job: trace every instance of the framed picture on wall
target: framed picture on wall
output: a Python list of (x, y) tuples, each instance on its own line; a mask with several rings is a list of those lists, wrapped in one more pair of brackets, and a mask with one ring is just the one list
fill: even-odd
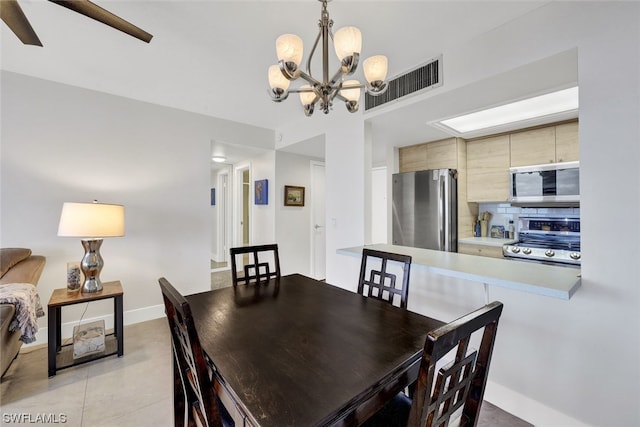
[(211, 206), (215, 206), (216, 202), (215, 197), (215, 188), (211, 188)]
[(268, 205), (268, 182), (267, 178), (262, 180), (255, 180), (254, 185), (255, 205)]
[(305, 198), (305, 188), (298, 186), (291, 186), (285, 185), (284, 204), (286, 206), (304, 206)]

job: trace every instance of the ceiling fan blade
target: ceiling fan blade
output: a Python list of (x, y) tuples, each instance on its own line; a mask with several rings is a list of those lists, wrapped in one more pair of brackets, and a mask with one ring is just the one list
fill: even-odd
[(97, 5), (88, 0), (48, 0), (50, 1), (112, 27), (143, 41), (149, 43), (153, 36), (145, 31), (123, 19)]
[(0, 17), (6, 24), (24, 44), (42, 46), (42, 44), (34, 30), (16, 0), (0, 0)]

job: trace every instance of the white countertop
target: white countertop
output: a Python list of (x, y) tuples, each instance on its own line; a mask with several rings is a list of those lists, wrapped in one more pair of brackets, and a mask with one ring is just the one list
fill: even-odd
[(515, 243), (518, 240), (514, 239), (495, 238), (489, 237), (471, 237), (465, 238), (458, 239), (458, 243), (471, 244), (477, 245), (492, 246), (501, 247), (505, 244)]
[[(403, 254), (412, 256), (412, 268), (426, 268), (438, 274), (531, 293), (568, 300), (575, 292), (581, 284), (580, 269), (571, 267), (555, 266), (509, 259), (502, 259), (463, 254), (384, 244), (366, 245), (366, 247), (372, 249)], [(363, 246), (337, 249), (338, 254), (361, 257)], [(502, 240), (498, 239), (487, 238), (491, 240)]]

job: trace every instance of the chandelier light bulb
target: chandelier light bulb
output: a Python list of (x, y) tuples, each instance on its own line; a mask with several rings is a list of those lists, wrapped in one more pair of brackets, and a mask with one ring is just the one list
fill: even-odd
[(313, 103), (315, 99), (316, 95), (313, 91), (311, 86), (309, 85), (302, 85), (300, 88), (301, 92), (299, 93), (300, 97), (300, 100), (303, 106), (309, 105)]
[(294, 34), (283, 34), (276, 39), (276, 47), (277, 57), (279, 61), (289, 62), (293, 63), (297, 66), (299, 66), (302, 60), (303, 52), (303, 42), (301, 38)]
[(355, 27), (350, 26), (344, 27), (336, 31), (333, 38), (335, 51), (341, 62), (346, 57), (350, 56), (356, 53), (360, 54), (362, 47), (362, 38), (360, 30)]
[(371, 84), (378, 81), (383, 81), (386, 79), (388, 68), (388, 61), (386, 56), (382, 55), (378, 55), (367, 58), (363, 63), (363, 68), (366, 80)]
[(357, 103), (359, 100), (361, 93), (361, 89), (359, 88), (360, 82), (357, 80), (349, 80), (344, 82), (343, 83), (342, 88), (339, 93), (345, 98), (349, 101)]
[(290, 81), (284, 76), (279, 66), (277, 65), (271, 65), (268, 70), (268, 76), (269, 84), (272, 90), (277, 89), (284, 91), (288, 90), (290, 85)]

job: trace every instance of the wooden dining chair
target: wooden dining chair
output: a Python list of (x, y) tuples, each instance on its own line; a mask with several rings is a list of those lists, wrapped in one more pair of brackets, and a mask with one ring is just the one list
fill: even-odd
[[(235, 288), (239, 284), (256, 284), (265, 283), (274, 278), (279, 279), (281, 276), (278, 249), (278, 244), (268, 244), (263, 245), (236, 247), (230, 249), (231, 263), (232, 283)], [(243, 272), (243, 276), (238, 276), (238, 256), (242, 256), (241, 267)]]
[(186, 299), (164, 278), (160, 278), (159, 283), (162, 291), (166, 314), (168, 320), (171, 333), (174, 373), (174, 426), (186, 426), (225, 427), (234, 425), (233, 420), (220, 401), (213, 386), (212, 373), (207, 364), (194, 324), (190, 306)]
[[(487, 381), (490, 363), (495, 341), (498, 323), (503, 307), (503, 303), (495, 301), (431, 332), (427, 336), (423, 351), (417, 384), (412, 401), (401, 392), (376, 414), (362, 425), (368, 427), (391, 427), (395, 426), (422, 427), (446, 427), (451, 422), (457, 421), (459, 426), (473, 427), (477, 425), (480, 410)], [(469, 347), (470, 341), (475, 340), (474, 331), (479, 335), (479, 348), (476, 350)], [(454, 360), (440, 367), (443, 361), (447, 361), (447, 355), (452, 350), (456, 351)]]
[[(404, 255), (365, 248), (363, 248), (361, 265), (357, 292), (362, 295), (379, 299), (387, 302), (393, 305), (395, 301), (399, 298), (399, 305), (402, 309), (407, 307), (410, 269), (412, 258), (408, 255)], [(397, 269), (401, 269), (402, 277), (401, 281), (396, 280), (398, 275), (389, 271), (394, 265)], [(375, 268), (379, 265), (379, 269)]]

